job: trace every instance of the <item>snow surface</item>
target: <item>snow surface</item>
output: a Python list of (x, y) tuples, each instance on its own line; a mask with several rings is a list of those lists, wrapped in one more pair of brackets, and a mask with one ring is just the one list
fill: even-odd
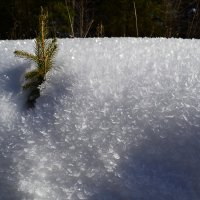
[(76, 200), (80, 199), (97, 200), (200, 200), (200, 52), (200, 40), (164, 39), (109, 38), (101, 39), (93, 39), (59, 39), (59, 51), (56, 58), (55, 67), (48, 75), (48, 81), (42, 85), (42, 94), (38, 101), (34, 110), (25, 109), (26, 94), (20, 90), (24, 73), (35, 65), (26, 60), (14, 57), (13, 50), (26, 50), (33, 53), (34, 47), (34, 41), (30, 40), (16, 41), (0, 41), (0, 200)]

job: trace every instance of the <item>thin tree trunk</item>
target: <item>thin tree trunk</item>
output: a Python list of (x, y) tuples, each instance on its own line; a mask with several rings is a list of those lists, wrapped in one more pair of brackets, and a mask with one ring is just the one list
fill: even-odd
[(134, 6), (135, 20), (136, 31), (137, 37), (139, 36), (138, 29), (138, 25), (137, 16), (137, 12), (136, 8), (135, 1), (133, 1)]
[(65, 2), (66, 6), (69, 19), (71, 30), (71, 36), (74, 37), (74, 32), (73, 23), (70, 12), (69, 13), (69, 9), (68, 5), (67, 0), (65, 0)]
[(81, 0), (80, 3), (80, 25), (79, 30), (80, 28), (79, 32), (80, 30), (80, 37), (83, 37), (83, 32), (85, 31), (83, 31), (84, 17), (84, 0)]

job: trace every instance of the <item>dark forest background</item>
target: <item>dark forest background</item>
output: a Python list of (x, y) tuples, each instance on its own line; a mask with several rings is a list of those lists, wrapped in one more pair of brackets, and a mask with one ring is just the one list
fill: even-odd
[(200, 38), (200, 23), (199, 0), (0, 0), (0, 39), (25, 39), (34, 38), (37, 32), (38, 18), (41, 6), (46, 9), (48, 9), (49, 17), (50, 36), (63, 37), (170, 37), (193, 38)]

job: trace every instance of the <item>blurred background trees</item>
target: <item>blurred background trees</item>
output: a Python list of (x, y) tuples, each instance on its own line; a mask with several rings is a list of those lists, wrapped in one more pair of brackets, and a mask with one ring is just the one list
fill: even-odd
[(26, 39), (35, 37), (38, 24), (38, 14), (39, 16), (41, 6), (48, 9), (49, 15), (50, 36), (63, 37), (94, 37), (98, 36), (113, 37), (136, 37), (137, 35), (140, 37), (171, 37), (194, 38), (200, 38), (200, 27), (199, 0), (36, 0), (0, 0), (0, 39)]

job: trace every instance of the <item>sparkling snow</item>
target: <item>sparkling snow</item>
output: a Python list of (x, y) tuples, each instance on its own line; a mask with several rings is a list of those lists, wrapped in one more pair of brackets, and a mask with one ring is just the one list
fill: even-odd
[(47, 82), (41, 86), (42, 92), (34, 110), (25, 110), (26, 93), (22, 92), (21, 87), (24, 73), (35, 65), (25, 60), (14, 56), (13, 51), (18, 50), (34, 51), (34, 40), (14, 41), (0, 41), (0, 200), (76, 200), (80, 199), (95, 200), (200, 200), (200, 40), (162, 39), (107, 38), (103, 39), (93, 38), (95, 39), (59, 39), (59, 51), (56, 58), (55, 67), (48, 75)]

